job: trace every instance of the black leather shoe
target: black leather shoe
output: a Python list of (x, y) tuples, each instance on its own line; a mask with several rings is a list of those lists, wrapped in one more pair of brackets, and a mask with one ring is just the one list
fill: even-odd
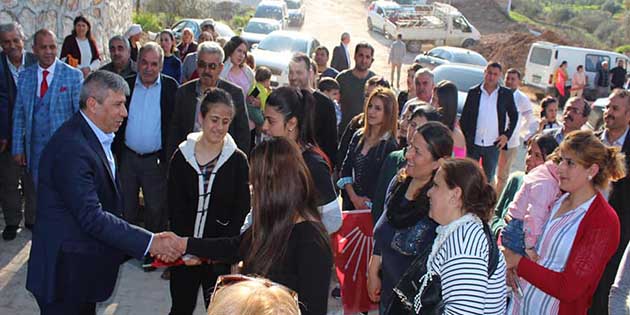
[(148, 256), (144, 258), (143, 264), (142, 266), (144, 271), (146, 272), (150, 272), (156, 270), (156, 268), (151, 265), (153, 261), (153, 258)]
[(16, 238), (18, 230), (19, 230), (19, 226), (15, 225), (9, 225), (8, 227), (7, 225), (2, 233), (2, 239), (6, 241), (13, 240)]

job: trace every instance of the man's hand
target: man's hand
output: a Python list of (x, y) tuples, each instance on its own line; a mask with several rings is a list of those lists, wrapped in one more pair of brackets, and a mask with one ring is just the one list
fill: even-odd
[(6, 149), (8, 145), (8, 140), (6, 139), (0, 139), (0, 153), (4, 152)]
[(181, 238), (171, 232), (163, 232), (155, 234), (149, 251), (152, 256), (157, 256), (161, 260), (165, 262), (172, 262), (176, 260), (180, 257), (185, 253), (185, 242), (183, 248)]
[(497, 148), (502, 149), (507, 144), (508, 140), (507, 136), (503, 135), (501, 135), (495, 140), (496, 142), (496, 144)]
[(13, 157), (15, 161), (18, 165), (19, 166), (26, 166), (26, 158), (24, 154), (16, 154), (18, 155), (14, 155)]

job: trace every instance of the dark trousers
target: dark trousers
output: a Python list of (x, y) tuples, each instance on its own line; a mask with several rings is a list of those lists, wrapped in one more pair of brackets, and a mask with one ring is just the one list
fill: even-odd
[(18, 190), (21, 169), (13, 159), (9, 148), (0, 154), (0, 204), (3, 210), (5, 222), (7, 226), (12, 225), (18, 226), (22, 218), (21, 209), (21, 201), (19, 189)]
[(144, 225), (146, 229), (152, 232), (160, 232), (166, 230), (166, 223), (167, 219), (166, 214), (166, 162), (159, 159), (159, 153), (144, 156), (140, 156), (126, 147), (121, 154), (119, 169), (120, 180), (122, 188), (124, 203), (123, 213), (126, 220), (131, 223), (137, 225), (139, 220), (138, 216), (139, 190), (142, 189), (144, 200), (145, 209), (144, 214)]
[(490, 146), (484, 147), (473, 144), (467, 146), (467, 157), (477, 161), (482, 157), (482, 167), (487, 178), (489, 183), (493, 183), (495, 175), (498, 162), (499, 153), (499, 149), (495, 146)]
[(96, 315), (96, 303), (80, 303), (65, 301), (58, 301), (51, 303), (44, 303), (38, 298), (36, 298), (40, 311), (41, 315)]
[(211, 265), (207, 264), (203, 264), (198, 266), (180, 266), (171, 268), (170, 281), (170, 290), (172, 302), (172, 306), (169, 315), (192, 315), (195, 308), (200, 285), (201, 285), (206, 308), (208, 307), (213, 290), (218, 276), (222, 274), (228, 274), (230, 270), (229, 265), (215, 264)]

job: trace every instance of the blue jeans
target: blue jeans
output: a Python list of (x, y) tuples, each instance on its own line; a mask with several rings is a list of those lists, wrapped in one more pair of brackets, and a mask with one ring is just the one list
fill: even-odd
[(495, 175), (498, 162), (499, 154), (499, 149), (495, 146), (490, 146), (484, 147), (473, 144), (467, 146), (467, 157), (468, 157), (477, 161), (481, 158), (483, 158), (482, 163), (482, 167), (487, 178), (488, 182), (493, 183)]
[(502, 231), (501, 234), (501, 242), (503, 246), (523, 256), (526, 256), (525, 249), (524, 236), (523, 225), (523, 221), (518, 219), (512, 219)]

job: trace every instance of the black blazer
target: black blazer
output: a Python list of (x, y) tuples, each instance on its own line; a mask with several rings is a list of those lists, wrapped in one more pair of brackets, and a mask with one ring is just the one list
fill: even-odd
[[(498, 120), (499, 135), (504, 135), (509, 139), (515, 131), (518, 117), (518, 112), (514, 100), (513, 92), (505, 87), (499, 86), (497, 106), (496, 112)], [(460, 126), (465, 138), (467, 147), (473, 146), (476, 133), (479, 110), (481, 91), (481, 84), (469, 90), (462, 112), (460, 120)], [(506, 129), (506, 113), (509, 118), (509, 124)], [(483, 114), (495, 114), (493, 113), (480, 113)]]
[[(10, 141), (8, 146), (9, 150), (12, 137), (13, 115), (13, 110), (15, 103), (17, 92), (17, 82), (15, 82), (11, 73), (5, 52), (0, 52), (0, 139), (6, 139)], [(25, 68), (34, 64), (37, 63), (37, 59), (35, 55), (29, 52), (25, 52), (25, 64), (22, 66)]]
[(315, 136), (317, 143), (331, 161), (335, 161), (337, 154), (338, 136), (336, 114), (334, 102), (324, 94), (319, 91), (314, 91), (313, 95), (316, 101), (315, 116)]
[(339, 44), (341, 45), (334, 47), (333, 52), (333, 54), (331, 62), (331, 67), (334, 68), (340, 72), (349, 68), (349, 60), (348, 60), (342, 43)]
[[(175, 94), (176, 104), (168, 136), (168, 142), (167, 152), (169, 157), (171, 157), (178, 145), (185, 140), (188, 134), (193, 132), (195, 119), (196, 107), (198, 97), (197, 92), (197, 83), (199, 79), (195, 79), (184, 84), (179, 88)], [(247, 111), (245, 104), (244, 95), (241, 88), (227, 81), (219, 79), (217, 87), (225, 90), (231, 95), (235, 108), (235, 116), (229, 127), (229, 133), (234, 139), (239, 149), (248, 155), (250, 148), (250, 142), (251, 134), (249, 128)]]
[[(161, 86), (161, 97), (160, 101), (161, 117), (161, 133), (162, 149), (159, 156), (160, 160), (166, 163), (170, 160), (170, 155), (167, 155), (168, 139), (168, 131), (171, 122), (175, 104), (175, 96), (178, 86), (177, 81), (171, 77), (166, 75), (160, 74)], [(119, 157), (123, 151), (125, 144), (125, 134), (127, 122), (126, 118), (116, 134), (113, 145), (113, 152)], [(130, 103), (134, 91), (137, 75), (133, 75), (125, 79), (130, 89), (130, 95), (127, 99), (126, 104), (127, 112), (130, 108)]]

